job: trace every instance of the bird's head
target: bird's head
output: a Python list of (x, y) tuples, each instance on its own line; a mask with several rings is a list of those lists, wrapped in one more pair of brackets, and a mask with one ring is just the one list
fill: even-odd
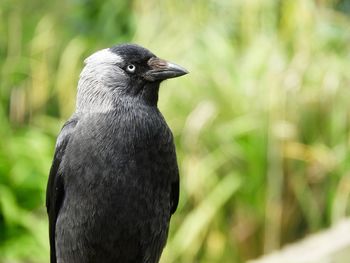
[(148, 50), (140, 46), (133, 44), (123, 44), (98, 51), (90, 56), (85, 61), (85, 66), (81, 74), (78, 86), (77, 107), (77, 111), (84, 112), (103, 112), (113, 110), (121, 100), (131, 100), (152, 105), (157, 105), (159, 85), (161, 81), (171, 78), (179, 77), (188, 73), (188, 71), (180, 66), (157, 57)]

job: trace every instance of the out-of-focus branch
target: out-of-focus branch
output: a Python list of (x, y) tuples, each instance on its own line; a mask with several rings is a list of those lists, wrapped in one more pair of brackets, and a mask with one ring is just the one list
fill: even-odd
[(327, 230), (312, 235), (299, 242), (287, 246), (281, 250), (254, 260), (247, 262), (250, 263), (344, 263), (349, 262), (350, 254), (350, 218), (341, 222)]

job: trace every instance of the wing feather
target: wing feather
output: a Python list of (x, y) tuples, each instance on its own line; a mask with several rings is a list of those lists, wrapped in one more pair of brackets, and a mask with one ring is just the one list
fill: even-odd
[(62, 175), (60, 171), (60, 165), (70, 138), (78, 121), (75, 117), (66, 122), (61, 131), (59, 135), (56, 143), (56, 147), (54, 157), (50, 171), (49, 176), (47, 187), (46, 198), (46, 203), (47, 211), (49, 219), (49, 228), (50, 250), (50, 263), (56, 263), (55, 236), (55, 229), (57, 217), (64, 197), (64, 183)]

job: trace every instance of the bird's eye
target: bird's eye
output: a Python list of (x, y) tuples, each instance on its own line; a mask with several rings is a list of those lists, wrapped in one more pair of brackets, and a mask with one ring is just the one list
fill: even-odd
[(136, 67), (134, 66), (136, 65), (130, 64), (127, 66), (127, 71), (131, 73), (135, 72)]

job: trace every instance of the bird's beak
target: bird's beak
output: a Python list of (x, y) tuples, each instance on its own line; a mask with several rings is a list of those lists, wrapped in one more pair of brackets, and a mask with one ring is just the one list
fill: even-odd
[(188, 74), (188, 71), (184, 68), (176, 64), (167, 61), (156, 57), (152, 57), (152, 58), (148, 60), (148, 64), (151, 69), (146, 72), (144, 76), (144, 78), (150, 81), (163, 80), (178, 77), (183, 75)]

